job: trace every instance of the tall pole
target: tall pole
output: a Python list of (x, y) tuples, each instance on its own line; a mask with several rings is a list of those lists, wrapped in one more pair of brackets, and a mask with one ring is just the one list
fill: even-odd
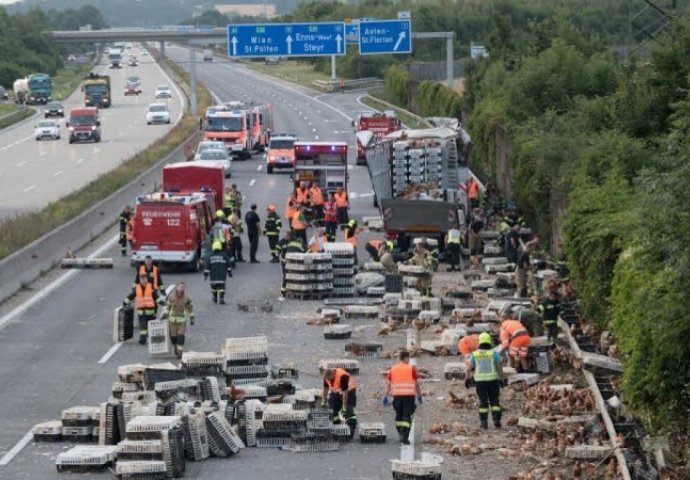
[(195, 50), (191, 42), (188, 44), (189, 52), (190, 78), (190, 108), (192, 115), (196, 115), (198, 112), (197, 100), (196, 91), (197, 82), (196, 75), (196, 59)]
[(454, 89), (454, 37), (455, 36), (451, 35), (446, 38), (447, 43), (446, 48), (447, 52), (447, 80), (448, 88), (452, 90)]
[(164, 58), (166, 56), (165, 49), (165, 41), (160, 41), (160, 46), (159, 50), (160, 52), (161, 58)]
[(331, 55), (331, 78), (332, 82), (335, 82), (337, 78), (336, 71), (336, 57), (335, 55)]

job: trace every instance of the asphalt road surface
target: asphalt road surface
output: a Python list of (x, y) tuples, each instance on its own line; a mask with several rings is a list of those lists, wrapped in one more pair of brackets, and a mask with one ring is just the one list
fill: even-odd
[[(134, 273), (127, 259), (119, 256), (114, 229), (93, 247), (97, 255), (115, 258), (115, 269), (65, 273), (53, 272), (0, 310), (0, 479), (58, 479), (54, 464), (56, 454), (68, 448), (68, 444), (33, 444), (29, 431), (35, 423), (59, 418), (61, 410), (74, 405), (98, 405), (108, 398), (119, 365), (135, 363), (155, 363), (162, 360), (150, 358), (145, 348), (131, 341), (113, 346), (111, 335), (113, 311), (131, 287)], [(201, 275), (164, 271), (165, 284), (186, 281), (197, 311), (197, 324), (188, 330), (187, 350), (218, 351), (228, 336), (268, 335), (270, 362), (293, 361), (300, 367), (300, 384), (306, 387), (321, 387), (318, 365), (319, 359), (343, 357), (343, 341), (325, 341), (320, 327), (306, 326), (305, 319), (313, 315), (320, 302), (279, 301), (280, 267), (271, 263), (266, 241), (262, 238), (259, 250), (260, 264), (240, 264), (228, 284), (229, 305), (211, 304), (209, 285), (203, 282)], [(354, 441), (331, 453), (299, 454), (272, 449), (248, 448), (233, 458), (187, 463), (186, 478), (225, 479), (231, 471), (234, 478), (328, 479), (367, 479), (390, 478), (390, 459), (401, 457), (393, 425), (393, 411), (379, 405), (384, 385), (380, 374), (392, 361), (363, 359), (357, 411), (359, 421), (386, 421), (389, 440), (385, 445), (366, 446)], [(249, 99), (273, 103), (276, 131), (295, 132), (303, 139), (346, 141), (353, 148), (354, 137), (348, 116), (363, 108), (355, 103), (356, 95), (319, 95), (247, 70), (241, 65), (213, 62), (199, 65), (198, 76), (221, 101)], [(289, 173), (266, 174), (262, 155), (244, 162), (234, 162), (233, 180), (245, 195), (244, 210), (255, 201), (263, 218), (267, 204), (276, 204), (281, 212), (290, 187)], [(370, 184), (365, 167), (354, 167), (354, 149), (350, 156), (350, 189), (354, 194), (352, 216), (374, 215)], [(275, 306), (272, 314), (238, 311), (236, 304), (269, 301)], [(369, 322), (356, 322), (355, 338), (374, 338), (378, 325)], [(171, 47), (168, 52), (174, 60), (186, 61), (188, 53)], [(33, 304), (24, 302), (40, 291), (46, 296)], [(109, 472), (87, 478), (113, 478)], [(401, 345), (387, 345), (388, 350)], [(360, 260), (366, 256), (361, 248)], [(401, 453), (411, 455), (410, 448)]]
[[(83, 105), (83, 94), (78, 88), (63, 104), (66, 118), (57, 118), (61, 125), (61, 139), (36, 141), (34, 135), (34, 129), (38, 121), (43, 118), (42, 112), (37, 116), (6, 129), (0, 130), (0, 219), (19, 213), (39, 209), (83, 186), (148, 146), (171, 129), (180, 117), (183, 109), (183, 97), (159, 66), (149, 56), (140, 56), (139, 67), (124, 66), (120, 69), (110, 69), (103, 63), (93, 69), (99, 73), (106, 73), (111, 76), (112, 98), (113, 107), (101, 109), (102, 129), (102, 141), (97, 143), (69, 144), (69, 134), (65, 124), (71, 108)], [(148, 105), (156, 100), (169, 103), (171, 111), (171, 125), (146, 125), (145, 114)], [(125, 78), (133, 75), (140, 76), (143, 93), (137, 96), (124, 96)], [(154, 99), (155, 86), (161, 84), (173, 85), (173, 98), (161, 100)]]

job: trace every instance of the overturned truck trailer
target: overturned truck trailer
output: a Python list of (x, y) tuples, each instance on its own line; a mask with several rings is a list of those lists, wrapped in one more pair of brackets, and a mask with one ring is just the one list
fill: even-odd
[(446, 232), (461, 221), (462, 207), (466, 202), (465, 193), (461, 186), (472, 175), (466, 165), (466, 155), (469, 150), (469, 135), (458, 125), (419, 130), (399, 130), (388, 135), (366, 150), (367, 165), (374, 189), (376, 203), (380, 211), (388, 237), (397, 240), (400, 248), (407, 249), (412, 238), (421, 236), (435, 238), (442, 242)]

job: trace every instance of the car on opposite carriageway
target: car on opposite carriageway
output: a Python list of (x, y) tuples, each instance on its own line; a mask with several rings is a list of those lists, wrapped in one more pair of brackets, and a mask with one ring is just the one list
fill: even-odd
[(61, 139), (60, 130), (60, 125), (56, 121), (52, 120), (43, 120), (38, 123), (35, 128), (35, 139), (38, 141), (45, 139)]
[(158, 102), (160, 103), (153, 103), (149, 105), (146, 115), (146, 121), (148, 125), (159, 123), (169, 124), (171, 121), (170, 111), (167, 104)]
[(43, 109), (44, 117), (47, 118), (55, 116), (56, 117), (64, 117), (64, 108), (62, 104), (58, 102), (48, 102)]
[(195, 160), (199, 162), (206, 162), (221, 165), (224, 170), (226, 178), (231, 176), (232, 160), (225, 148), (221, 149), (211, 148), (213, 149), (206, 149), (202, 151), (195, 156)]

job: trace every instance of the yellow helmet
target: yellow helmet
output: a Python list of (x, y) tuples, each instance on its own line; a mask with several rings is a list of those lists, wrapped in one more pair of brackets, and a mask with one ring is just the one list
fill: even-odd
[(490, 334), (486, 332), (481, 332), (483, 333), (479, 334), (478, 341), (479, 345), (487, 344), (487, 345), (491, 346), (492, 344), (492, 339)]
[(219, 241), (221, 240), (215, 240), (212, 244), (212, 250), (214, 251), (218, 251), (222, 250), (222, 243)]
[(220, 209), (216, 211), (215, 216), (216, 218), (221, 219), (225, 218), (225, 213), (223, 212), (224, 211)]

